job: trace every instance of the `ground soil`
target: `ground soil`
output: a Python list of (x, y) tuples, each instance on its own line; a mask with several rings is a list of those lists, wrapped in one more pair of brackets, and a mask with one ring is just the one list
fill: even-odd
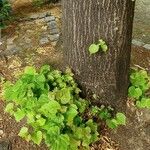
[[(112, 138), (114, 138), (115, 142), (111, 139), (111, 135), (104, 131), (101, 140), (97, 143), (91, 146), (91, 150), (150, 150), (149, 146), (150, 144), (150, 117), (149, 119), (150, 111), (148, 110), (137, 110), (134, 105), (132, 101), (129, 100), (127, 103), (127, 114), (128, 122), (126, 127), (122, 127), (118, 129)], [(50, 43), (43, 46), (40, 46), (36, 39), (38, 39), (38, 34), (30, 35), (28, 36), (33, 37), (33, 44), (32, 48), (26, 49), (22, 48), (22, 50), (13, 55), (9, 54), (6, 58), (4, 57), (0, 58), (0, 75), (9, 80), (13, 81), (27, 65), (34, 65), (38, 68), (44, 64), (49, 64), (55, 67), (59, 67), (59, 66), (63, 61), (62, 57), (62, 53), (60, 50), (56, 50), (54, 46)], [(42, 143), (39, 147), (30, 142), (29, 143), (18, 137), (18, 133), (20, 129), (24, 122), (16, 123), (13, 117), (12, 119), (8, 114), (4, 113), (5, 103), (0, 96), (1, 101), (0, 102), (0, 129), (3, 133), (0, 137), (0, 141), (3, 140), (10, 141), (12, 146), (12, 150), (47, 150), (46, 146)], [(4, 35), (6, 39), (12, 37), (14, 37), (16, 33), (22, 36), (25, 32), (26, 26), (24, 26), (23, 22), (19, 22), (19, 18), (28, 14), (29, 13), (36, 13), (39, 9), (39, 8), (34, 8), (31, 4), (26, 2), (23, 0), (15, 2), (14, 8), (14, 12), (16, 17), (14, 22), (10, 25), (8, 29), (4, 31)], [(137, 47), (133, 46), (132, 49), (131, 66), (135, 66), (141, 68), (143, 68), (150, 72), (150, 51), (147, 50), (141, 47)], [(60, 7), (52, 5), (45, 5), (39, 10), (45, 12), (43, 11), (51, 10), (55, 16), (61, 15)], [(37, 31), (33, 33), (39, 33), (41, 31), (32, 25), (29, 30)], [(120, 139), (122, 133), (126, 135), (126, 139)], [(20, 23), (25, 27), (18, 30)], [(5, 45), (0, 50), (1, 51), (5, 51)], [(125, 140), (128, 141), (129, 145), (125, 145)], [(117, 143), (123, 145), (123, 148), (118, 145)], [(25, 6), (22, 2), (25, 2)], [(29, 26), (26, 27), (29, 28)]]

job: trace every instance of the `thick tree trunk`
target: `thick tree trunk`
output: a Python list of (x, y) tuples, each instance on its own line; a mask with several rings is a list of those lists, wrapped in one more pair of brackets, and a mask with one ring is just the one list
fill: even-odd
[[(131, 43), (132, 31), (133, 16), (134, 4), (133, 0), (63, 0), (63, 35), (64, 41), (63, 45), (64, 51), (64, 59), (67, 65), (74, 71), (77, 81), (81, 87), (84, 93), (87, 97), (92, 99), (92, 95), (95, 94), (98, 96), (97, 102), (100, 104), (102, 103), (109, 104), (115, 107), (120, 108), (125, 101), (127, 95), (128, 79), (128, 74), (130, 62)], [(91, 44), (96, 42), (100, 39), (105, 40), (109, 48), (109, 51), (105, 53), (101, 53), (99, 52), (95, 54), (90, 56), (88, 48)]]

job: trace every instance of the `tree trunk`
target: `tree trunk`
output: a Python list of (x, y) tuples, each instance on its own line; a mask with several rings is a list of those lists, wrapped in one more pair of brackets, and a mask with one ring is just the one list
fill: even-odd
[[(130, 61), (132, 31), (134, 3), (133, 0), (63, 0), (63, 37), (64, 60), (65, 60), (67, 66), (71, 68), (75, 74), (76, 79), (87, 98), (92, 99), (92, 95), (96, 94), (98, 98), (95, 102), (99, 104), (107, 104), (120, 109), (125, 104), (125, 100), (127, 95), (128, 81), (128, 76)], [(108, 52), (104, 53), (99, 52), (90, 56), (88, 49), (91, 44), (96, 42), (100, 39), (103, 39), (107, 44), (109, 48)]]

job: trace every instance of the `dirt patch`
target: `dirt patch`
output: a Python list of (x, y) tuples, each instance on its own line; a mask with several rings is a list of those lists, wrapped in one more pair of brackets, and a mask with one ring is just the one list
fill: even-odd
[(132, 49), (131, 61), (131, 65), (134, 66), (138, 65), (140, 67), (146, 69), (150, 74), (150, 51), (145, 49), (146, 48), (133, 46)]

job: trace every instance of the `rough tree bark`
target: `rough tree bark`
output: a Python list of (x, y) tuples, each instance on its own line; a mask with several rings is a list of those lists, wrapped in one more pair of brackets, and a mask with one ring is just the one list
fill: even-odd
[[(63, 0), (63, 39), (64, 59), (67, 65), (74, 71), (77, 81), (81, 87), (84, 93), (88, 98), (92, 99), (92, 95), (95, 94), (98, 96), (98, 104), (102, 103), (109, 104), (120, 109), (125, 101), (127, 95), (128, 79), (128, 74), (130, 61), (131, 43), (134, 6), (134, 0)], [(93, 43), (97, 42), (100, 38), (101, 39), (105, 40), (110, 50), (106, 53), (98, 53), (90, 56), (88, 51), (88, 47)]]

